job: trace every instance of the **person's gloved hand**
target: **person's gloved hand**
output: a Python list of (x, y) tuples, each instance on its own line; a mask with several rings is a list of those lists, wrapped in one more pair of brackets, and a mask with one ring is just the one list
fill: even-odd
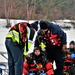
[(75, 58), (75, 54), (71, 54), (70, 57), (71, 58)]

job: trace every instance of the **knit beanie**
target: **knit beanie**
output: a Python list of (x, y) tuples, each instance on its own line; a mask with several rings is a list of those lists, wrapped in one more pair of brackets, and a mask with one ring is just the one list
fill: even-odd
[(46, 21), (41, 20), (40, 23), (40, 28), (44, 30), (48, 28), (47, 25)]
[(75, 42), (73, 41), (72, 42), (71, 40), (70, 45), (72, 44), (75, 45)]

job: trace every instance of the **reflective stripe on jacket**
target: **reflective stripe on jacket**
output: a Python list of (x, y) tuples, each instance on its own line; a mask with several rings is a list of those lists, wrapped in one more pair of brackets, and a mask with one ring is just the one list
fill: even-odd
[(15, 31), (16, 30), (12, 30), (9, 32), (8, 33), (6, 36), (6, 38), (11, 38), (13, 42), (17, 42), (19, 45), (19, 32)]

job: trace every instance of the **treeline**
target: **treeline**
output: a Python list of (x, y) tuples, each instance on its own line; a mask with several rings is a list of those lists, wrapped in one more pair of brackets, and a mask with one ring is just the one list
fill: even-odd
[(37, 19), (35, 20), (44, 19), (50, 20), (65, 19), (63, 18), (70, 19), (75, 19), (75, 0), (0, 0), (0, 18), (13, 19), (19, 19), (30, 20), (34, 20)]

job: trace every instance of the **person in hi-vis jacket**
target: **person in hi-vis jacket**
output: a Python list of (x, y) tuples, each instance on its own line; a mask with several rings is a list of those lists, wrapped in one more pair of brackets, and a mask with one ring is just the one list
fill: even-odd
[[(36, 21), (30, 24), (26, 22), (22, 22), (18, 23), (11, 27), (7, 35), (6, 34), (5, 45), (7, 50), (8, 56), (8, 61), (9, 75), (22, 75), (23, 63), (24, 58), (23, 57), (23, 51), (26, 56), (26, 53), (27, 55), (28, 50), (32, 43), (28, 41), (29, 39), (32, 40), (32, 37), (33, 39), (35, 33), (38, 28), (38, 21)], [(25, 48), (27, 50), (24, 52)]]

